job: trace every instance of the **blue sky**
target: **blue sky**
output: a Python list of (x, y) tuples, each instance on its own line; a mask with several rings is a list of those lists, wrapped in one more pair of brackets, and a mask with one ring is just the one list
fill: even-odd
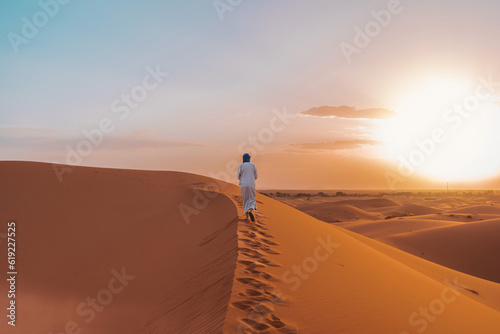
[[(351, 63), (347, 62), (339, 47), (342, 42), (353, 43), (354, 27), (362, 27), (373, 18), (371, 12), (387, 9), (389, 1), (284, 1), (244, 0), (220, 20), (211, 0), (165, 1), (71, 1), (59, 7), (58, 13), (15, 53), (9, 40), (9, 32), (22, 35), (23, 17), (31, 21), (42, 9), (38, 1), (4, 1), (0, 6), (0, 125), (0, 159), (31, 160), (65, 163), (68, 145), (73, 147), (83, 139), (81, 131), (94, 129), (102, 118), (111, 118), (116, 126), (81, 164), (85, 165), (132, 168), (185, 170), (207, 175), (224, 167), (227, 161), (239, 159), (238, 144), (268, 125), (276, 108), (298, 116), (285, 131), (276, 134), (261, 152), (259, 159), (273, 177), (264, 178), (264, 184), (270, 187), (308, 187), (307, 182), (290, 183), (276, 176), (285, 163), (300, 164), (300, 173), (332, 160), (350, 167), (350, 159), (369, 156), (382, 172), (388, 162), (380, 159), (368, 146), (364, 150), (307, 152), (308, 158), (290, 144), (330, 142), (363, 138), (373, 140), (376, 124), (367, 120), (303, 117), (298, 114), (313, 107), (350, 105), (359, 108), (384, 108), (394, 110), (405, 85), (428, 73), (449, 73), (473, 79), (479, 76), (498, 73), (497, 57), (500, 47), (496, 32), (500, 28), (496, 15), (499, 5), (494, 1), (401, 1), (402, 12), (392, 16), (391, 21)], [(169, 73), (168, 77), (142, 101), (126, 120), (120, 121), (111, 110), (112, 102), (142, 82), (148, 70), (157, 66)], [(341, 167), (332, 177), (327, 171), (309, 182), (310, 188), (322, 185), (321, 177), (330, 177), (329, 187), (344, 186)], [(365, 186), (384, 186), (381, 178)], [(280, 157), (274, 164), (270, 159)]]

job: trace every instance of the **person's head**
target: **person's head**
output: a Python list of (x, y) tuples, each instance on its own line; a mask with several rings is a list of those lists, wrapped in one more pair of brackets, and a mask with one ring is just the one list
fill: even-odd
[(251, 156), (247, 153), (246, 152), (243, 156), (243, 162), (250, 162)]

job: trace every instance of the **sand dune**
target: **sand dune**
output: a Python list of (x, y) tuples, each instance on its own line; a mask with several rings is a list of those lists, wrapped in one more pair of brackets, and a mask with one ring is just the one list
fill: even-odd
[(380, 239), (386, 243), (421, 257), (453, 269), (479, 277), (500, 283), (500, 266), (496, 265), (500, 262), (500, 244), (497, 239), (500, 234), (500, 219), (457, 225), (434, 229), (400, 234)]
[(500, 310), (500, 295), (499, 284), (494, 282), (485, 280), (457, 271), (452, 270), (448, 268), (413, 255), (386, 244), (350, 231), (345, 230), (346, 233), (379, 251), (425, 275), (440, 282), (447, 280), (451, 283), (450, 279), (459, 283), (463, 289), (473, 293), (466, 295), (469, 297), (496, 310)]
[(371, 238), (381, 238), (393, 235), (442, 227), (453, 226), (462, 223), (438, 220), (416, 219), (404, 218), (406, 219), (398, 219), (382, 220), (370, 222), (341, 223), (336, 225)]
[(397, 217), (404, 216), (417, 216), (429, 214), (438, 213), (440, 210), (425, 206), (414, 204), (405, 204), (395, 210), (388, 211), (384, 212), (387, 216)]
[[(50, 164), (2, 162), (0, 166), (2, 194), (0, 212), (3, 221), (15, 220), (19, 227), (19, 308), (23, 310), (16, 331), (2, 323), (1, 333), (60, 333), (72, 321), (85, 333), (330, 333), (404, 334), (423, 332), (441, 334), (499, 333), (500, 329), (500, 285), (451, 270), (336, 226), (322, 222), (289, 206), (258, 194), (257, 223), (250, 223), (237, 219), (242, 213), (238, 186), (220, 183), (209, 192), (201, 190), (215, 184), (212, 179), (184, 173), (119, 170), (77, 167), (59, 184)], [(101, 306), (91, 321), (87, 298)], [(383, 199), (369, 204), (375, 210), (382, 205), (395, 206), (393, 201)], [(484, 227), (483, 231), (496, 232), (493, 227)], [(7, 291), (3, 281), (0, 288)], [(0, 265), (6, 266), (3, 256)]]
[(382, 218), (380, 214), (370, 213), (362, 209), (349, 205), (339, 205), (335, 203), (328, 202), (324, 203), (315, 203), (299, 205), (296, 208), (318, 219), (329, 223), (333, 223), (341, 221), (356, 220), (364, 219), (367, 220), (377, 220)]
[(493, 214), (500, 215), (500, 207), (498, 207), (490, 205), (489, 206), (483, 205), (477, 205), (475, 206), (470, 206), (458, 209), (451, 210), (448, 212), (453, 213), (462, 213), (481, 214)]
[[(483, 293), (488, 290), (488, 305), (481, 303), (475, 293), (460, 285), (460, 280), (454, 286), (460, 297), (445, 306), (446, 310), (434, 321), (425, 322), (416, 312), (436, 302), (447, 288), (446, 281), (457, 282), (457, 273), (447, 268), (441, 268), (440, 278), (432, 277), (408, 266), (405, 262), (409, 255), (399, 251), (399, 259), (392, 257), (336, 227), (316, 220), (281, 203), (262, 197), (260, 207), (263, 214), (258, 218), (261, 224), (245, 235), (253, 237), (240, 245), (246, 249), (239, 255), (240, 262), (246, 267), (237, 269), (237, 278), (240, 270), (245, 278), (235, 283), (225, 327), (226, 333), (233, 333), (239, 329), (247, 330), (258, 329), (254, 332), (276, 331), (271, 324), (275, 316), (292, 331), (294, 327), (305, 333), (415, 333), (425, 325), (428, 333), (493, 333), (500, 328), (500, 305), (490, 302), (500, 295), (500, 285), (494, 285), (469, 276), (467, 281)], [(249, 245), (255, 245), (254, 251), (247, 251)], [(265, 244), (271, 240), (273, 244), (269, 249)], [(425, 261), (422, 266), (436, 266)], [(278, 299), (276, 303), (269, 302)]]
[[(471, 222), (488, 220), (493, 219), (499, 218), (499, 215), (489, 214), (479, 214), (457, 213), (452, 213), (440, 212), (436, 214), (421, 215), (417, 217), (420, 219), (427, 220), (436, 220), (454, 222), (462, 222), (467, 223)], [(402, 219), (407, 219), (406, 217)]]
[(358, 199), (360, 200), (355, 199), (341, 200), (333, 202), (334, 204), (339, 205), (347, 205), (356, 207), (362, 209), (367, 210), (377, 208), (384, 208), (389, 207), (400, 206), (401, 204), (391, 199), (387, 198), (374, 198), (372, 199)]
[[(460, 198), (448, 197), (443, 197), (445, 198), (429, 199), (425, 200), (425, 205), (427, 206), (436, 207), (434, 208), (439, 207), (442, 209), (450, 209), (462, 206), (464, 206), (467, 202)], [(420, 204), (424, 205), (424, 202)]]
[[(16, 220), (18, 227), (18, 294), (19, 320), (14, 332), (2, 321), (0, 333), (61, 333), (68, 324), (87, 333), (215, 333), (221, 331), (231, 291), (237, 253), (236, 220), (237, 212), (233, 202), (223, 195), (215, 197), (200, 214), (191, 216), (191, 224), (186, 224), (178, 208), (179, 203), (192, 203), (194, 195), (191, 184), (205, 179), (189, 174), (114, 170), (91, 168), (75, 168), (60, 184), (50, 164), (2, 162), (0, 166), (1, 180), (0, 214), (3, 225), (9, 220)], [(4, 306), (6, 298), (5, 280), (1, 281), (0, 288)], [(97, 312), (88, 304), (87, 298), (95, 298)], [(1, 267), (6, 268), (6, 256), (1, 256)]]
[(393, 200), (382, 198), (337, 200), (336, 198), (316, 198), (313, 200), (305, 200), (301, 198), (283, 198), (281, 201), (322, 221), (330, 223), (335, 223), (348, 221), (367, 220), (378, 220), (385, 217), (384, 212), (390, 208), (395, 209), (401, 205)]

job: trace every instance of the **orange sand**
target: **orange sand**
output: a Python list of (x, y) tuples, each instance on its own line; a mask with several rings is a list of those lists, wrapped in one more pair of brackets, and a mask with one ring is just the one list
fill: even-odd
[[(0, 326), (0, 333), (61, 333), (71, 320), (85, 333), (325, 333), (354, 334), (453, 333), (498, 333), (500, 329), (500, 284), (449, 269), (443, 250), (452, 247), (457, 252), (466, 240), (472, 249), (484, 245), (480, 253), (467, 255), (469, 260), (480, 254), (484, 257), (479, 274), (486, 274), (485, 267), (497, 267), (495, 249), (487, 235), (498, 232), (495, 221), (462, 222), (427, 219), (419, 227), (417, 215), (388, 221), (378, 218), (398, 209), (406, 213), (437, 214), (452, 210), (458, 214), (468, 203), (434, 203), (428, 207), (422, 202), (408, 203), (390, 199), (378, 199), (368, 202), (344, 200), (336, 205), (353, 216), (373, 217), (350, 224), (402, 249), (421, 247), (420, 239), (434, 237), (425, 244), (434, 263), (407, 253), (381, 242), (321, 221), (273, 199), (259, 195), (256, 224), (243, 221), (238, 187), (191, 174), (172, 172), (154, 172), (76, 167), (59, 183), (50, 164), (19, 162), (0, 162), (1, 220), (5, 224), (12, 219), (17, 222), (18, 318), (15, 330), (3, 322)], [(87, 316), (78, 315), (78, 309), (88, 298), (106, 303), (91, 321), (89, 308), (81, 306)], [(129, 279), (120, 291), (116, 273), (124, 270)], [(465, 265), (465, 252), (450, 258), (455, 266)], [(394, 222), (404, 222), (405, 226), (388, 233)], [(477, 209), (472, 214), (495, 214), (489, 210)], [(7, 291), (6, 281), (1, 281), (0, 291)], [(6, 268), (6, 257), (1, 256), (1, 268)], [(6, 294), (2, 292), (2, 303), (6, 303)], [(186, 221), (186, 207), (191, 213)]]

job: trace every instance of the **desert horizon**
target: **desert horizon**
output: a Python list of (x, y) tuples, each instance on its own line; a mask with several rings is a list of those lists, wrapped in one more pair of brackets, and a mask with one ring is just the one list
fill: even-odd
[(272, 194), (281, 193), (285, 196), (291, 196), (301, 194), (301, 196), (309, 195), (312, 196), (322, 196), (318, 193), (324, 193), (330, 196), (360, 196), (364, 195), (377, 196), (390, 196), (413, 195), (418, 195), (425, 196), (434, 194), (442, 196), (451, 194), (455, 195), (466, 196), (470, 194), (478, 194), (476, 193), (490, 194), (495, 195), (500, 194), (498, 189), (473, 189), (475, 188), (467, 189), (455, 189), (451, 190), (441, 189), (405, 189), (393, 190), (389, 188), (385, 189), (261, 189), (257, 188), (258, 191), (264, 194)]

